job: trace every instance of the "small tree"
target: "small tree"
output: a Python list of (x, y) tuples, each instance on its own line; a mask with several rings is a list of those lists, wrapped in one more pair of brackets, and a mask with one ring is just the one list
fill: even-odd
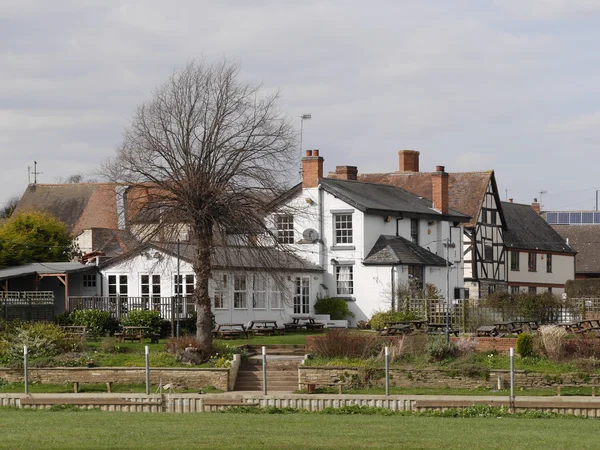
[(48, 214), (40, 212), (30, 212), (16, 215), (9, 219), (0, 226), (0, 267), (19, 265), (35, 262), (65, 262), (71, 260), (74, 249), (72, 238), (66, 225)]

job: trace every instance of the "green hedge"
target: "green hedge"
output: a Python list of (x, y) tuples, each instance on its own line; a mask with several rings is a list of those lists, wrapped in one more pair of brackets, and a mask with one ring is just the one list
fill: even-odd
[(565, 285), (565, 291), (569, 298), (594, 297), (600, 297), (600, 279), (588, 279), (584, 280), (568, 280)]

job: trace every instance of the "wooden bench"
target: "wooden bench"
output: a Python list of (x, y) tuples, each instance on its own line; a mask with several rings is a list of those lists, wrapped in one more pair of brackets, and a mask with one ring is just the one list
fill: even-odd
[[(73, 382), (74, 393), (79, 393), (79, 387), (81, 383), (78, 381), (74, 381), (76, 382)], [(112, 381), (108, 381), (107, 383), (106, 381), (107, 393), (112, 393)]]
[(552, 386), (556, 387), (557, 392), (557, 396), (561, 396), (561, 388), (567, 387), (570, 388), (591, 388), (591, 394), (594, 398), (596, 395), (596, 387), (595, 385), (573, 384), (558, 384)]

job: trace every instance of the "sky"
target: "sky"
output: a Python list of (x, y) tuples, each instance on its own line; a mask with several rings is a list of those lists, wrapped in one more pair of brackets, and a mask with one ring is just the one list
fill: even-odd
[(93, 180), (101, 162), (114, 155), (136, 107), (151, 98), (153, 90), (192, 59), (237, 61), (241, 66), (241, 81), (280, 91), (279, 107), (300, 126), (300, 115), (310, 113), (313, 119), (303, 121), (303, 149), (320, 149), (327, 172), (337, 165), (356, 165), (360, 173), (398, 171), (398, 149), (414, 149), (421, 152), (420, 171), (434, 171), (436, 165), (444, 165), (449, 172), (495, 170), (502, 200), (530, 203), (542, 193), (543, 209), (594, 209), (596, 190), (600, 188), (600, 56), (600, 0), (379, 0), (365, 1), (212, 0), (131, 1), (91, 0), (1, 0), (0, 9), (0, 204), (24, 192), (37, 160), (38, 183), (53, 183), (79, 172)]

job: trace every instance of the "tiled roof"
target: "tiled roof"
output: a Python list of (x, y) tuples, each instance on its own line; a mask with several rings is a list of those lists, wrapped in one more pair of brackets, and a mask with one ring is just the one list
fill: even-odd
[(33, 263), (20, 266), (10, 267), (4, 269), (0, 269), (0, 280), (36, 274), (52, 274), (73, 273), (81, 271), (95, 270), (95, 266), (91, 265), (86, 265), (76, 262), (48, 262), (44, 263)]
[(118, 230), (107, 228), (91, 228), (92, 235), (93, 251), (98, 251), (103, 253), (109, 257), (114, 257), (139, 247), (141, 244), (128, 230)]
[[(211, 260), (214, 270), (225, 269), (266, 270), (309, 271), (323, 271), (320, 267), (291, 253), (268, 247), (257, 248), (247, 247), (214, 247)], [(177, 243), (147, 243), (135, 250), (104, 262), (100, 264), (101, 269), (126, 260), (150, 248), (165, 252), (173, 256), (177, 256)], [(181, 243), (179, 251), (179, 255), (182, 260), (193, 263), (197, 249), (196, 244)]]
[[(431, 201), (394, 186), (346, 180), (337, 180), (324, 178), (318, 181), (324, 190), (360, 210), (367, 213), (376, 214), (391, 214), (402, 212), (423, 215), (438, 219), (442, 216), (439, 212), (433, 209)], [(458, 221), (468, 221), (468, 217), (451, 209), (446, 217)]]
[(504, 244), (509, 248), (532, 250), (538, 250), (551, 252), (576, 253), (566, 242), (564, 238), (551, 227), (541, 216), (536, 213), (530, 205), (506, 202), (502, 202), (503, 209), (506, 223), (506, 228), (503, 237)]
[(569, 240), (569, 245), (577, 251), (576, 260), (576, 273), (600, 273), (600, 225), (553, 225), (552, 228), (558, 232), (563, 238)]
[[(494, 183), (494, 171), (484, 172), (465, 172), (449, 173), (449, 207), (468, 216), (472, 219), (464, 226), (475, 226), (487, 187), (490, 182)], [(395, 172), (389, 173), (358, 174), (358, 180), (371, 183), (384, 184), (399, 187), (427, 199), (432, 199), (432, 173), (424, 172)]]
[(366, 265), (390, 265), (394, 264), (411, 265), (438, 266), (446, 266), (446, 260), (424, 248), (419, 246), (400, 236), (380, 235), (375, 244), (363, 262)]
[(33, 211), (40, 211), (48, 213), (65, 223), (74, 235), (78, 235), (85, 229), (94, 227), (109, 228), (117, 228), (116, 193), (115, 188), (117, 184), (109, 183), (78, 183), (74, 184), (33, 184), (29, 185), (20, 200), (15, 210), (15, 214)]

